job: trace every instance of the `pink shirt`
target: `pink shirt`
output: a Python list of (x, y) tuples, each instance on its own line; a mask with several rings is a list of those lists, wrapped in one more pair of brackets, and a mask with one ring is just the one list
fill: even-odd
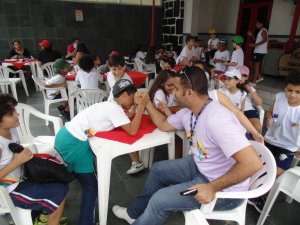
[[(194, 157), (194, 160), (200, 172), (207, 177), (210, 182), (226, 174), (232, 167), (235, 163), (235, 161), (231, 156), (242, 149), (250, 145), (245, 136), (244, 129), (238, 121), (234, 114), (216, 102), (212, 101), (202, 112), (198, 119), (192, 140), (193, 140), (193, 146), (191, 147), (191, 151)], [(190, 124), (191, 110), (185, 108), (168, 117), (168, 122), (174, 127), (179, 130), (185, 129), (188, 135), (190, 134)], [(243, 191), (249, 189), (249, 179), (246, 180), (238, 184), (225, 189), (223, 191)], [(192, 125), (196, 119), (193, 115)]]

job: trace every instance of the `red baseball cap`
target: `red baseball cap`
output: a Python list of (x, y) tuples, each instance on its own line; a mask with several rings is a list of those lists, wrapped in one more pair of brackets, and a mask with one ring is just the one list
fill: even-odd
[(109, 57), (116, 56), (114, 55), (119, 55), (119, 52), (117, 51), (112, 51), (109, 55)]
[(39, 45), (39, 46), (48, 48), (49, 47), (51, 46), (51, 42), (48, 40), (44, 40), (40, 42)]

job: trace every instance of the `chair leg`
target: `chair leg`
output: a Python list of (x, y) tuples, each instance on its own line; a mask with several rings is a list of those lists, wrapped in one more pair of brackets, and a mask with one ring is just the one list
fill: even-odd
[[(48, 102), (45, 102), (45, 114), (48, 115), (49, 115), (49, 111), (50, 105)], [(50, 125), (49, 124), (49, 122), (47, 119), (46, 121), (46, 126)]]
[(16, 85), (12, 83), (11, 83), (10, 87), (11, 87), (13, 97), (18, 101), (16, 89)]
[(264, 206), (258, 221), (257, 224), (258, 225), (263, 225), (274, 203), (280, 191), (279, 188), (279, 181), (275, 181), (275, 182), (271, 190), (270, 191)]
[(33, 224), (31, 216), (31, 210), (22, 209), (17, 207), (16, 207), (14, 212), (11, 213), (12, 216), (15, 223), (15, 225), (31, 225)]
[(26, 82), (24, 72), (22, 71), (20, 71), (20, 76), (24, 89), (27, 96), (29, 96), (29, 95)]

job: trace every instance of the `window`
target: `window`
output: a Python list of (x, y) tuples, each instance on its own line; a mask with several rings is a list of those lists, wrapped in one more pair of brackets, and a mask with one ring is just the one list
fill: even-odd
[[(152, 5), (152, 0), (60, 0), (62, 1), (75, 2), (92, 3), (104, 3), (119, 4), (123, 4), (140, 5)], [(155, 0), (155, 5), (157, 6), (161, 6), (161, 4), (162, 0)]]

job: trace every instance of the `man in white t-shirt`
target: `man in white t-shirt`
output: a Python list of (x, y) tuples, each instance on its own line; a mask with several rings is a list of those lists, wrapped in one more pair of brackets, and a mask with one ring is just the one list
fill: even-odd
[[(184, 108), (167, 118), (163, 115), (149, 102), (146, 107), (154, 123), (163, 131), (182, 130), (186, 130), (189, 141), (192, 154), (182, 159), (161, 161), (153, 165), (143, 191), (130, 205), (128, 208), (117, 206), (112, 207), (113, 213), (119, 218), (126, 220), (129, 224), (136, 225), (154, 224), (159, 225), (163, 224), (169, 215), (176, 211), (186, 211), (198, 208), (203, 204), (211, 202), (215, 197), (215, 193), (219, 191), (241, 191), (248, 190), (250, 184), (249, 177), (258, 171), (262, 166), (260, 159), (253, 148), (245, 137), (242, 127), (233, 114), (218, 103), (210, 100), (207, 93), (208, 86), (206, 77), (201, 69), (197, 67), (187, 67), (185, 74), (179, 74), (174, 78), (175, 94), (178, 101)], [(233, 199), (225, 199), (217, 202), (214, 210), (226, 210), (235, 208), (243, 200)], [(194, 189), (197, 191), (193, 197), (180, 195), (179, 193), (188, 189)]]
[(253, 79), (253, 83), (255, 84), (263, 80), (263, 79), (260, 69), (261, 71), (261, 64), (265, 55), (267, 54), (268, 42), (268, 32), (265, 26), (267, 22), (266, 21), (262, 19), (258, 19), (256, 23), (256, 27), (259, 31), (256, 37), (256, 39), (250, 30), (247, 34), (252, 40), (255, 40), (255, 43), (249, 44), (249, 48), (250, 47), (254, 48), (254, 53), (253, 51), (252, 59), (254, 63), (255, 71)]
[(102, 77), (95, 68), (94, 66), (94, 62), (90, 56), (86, 55), (87, 56), (84, 56), (80, 59), (78, 64), (81, 69), (77, 72), (76, 79), (75, 81), (80, 84), (80, 88), (83, 89), (99, 89), (99, 82), (102, 82), (103, 78)]
[(244, 55), (243, 51), (241, 47), (244, 42), (244, 38), (241, 36), (235, 36), (233, 39), (233, 46), (235, 50), (233, 51), (230, 62), (225, 62), (224, 65), (229, 67), (227, 69), (229, 70), (236, 69), (239, 67), (244, 65)]
[(182, 50), (176, 61), (177, 64), (183, 65), (190, 66), (192, 61), (195, 61), (197, 59), (196, 56), (194, 45), (195, 45), (194, 41), (194, 37), (192, 36), (187, 36), (186, 41), (186, 45)]

